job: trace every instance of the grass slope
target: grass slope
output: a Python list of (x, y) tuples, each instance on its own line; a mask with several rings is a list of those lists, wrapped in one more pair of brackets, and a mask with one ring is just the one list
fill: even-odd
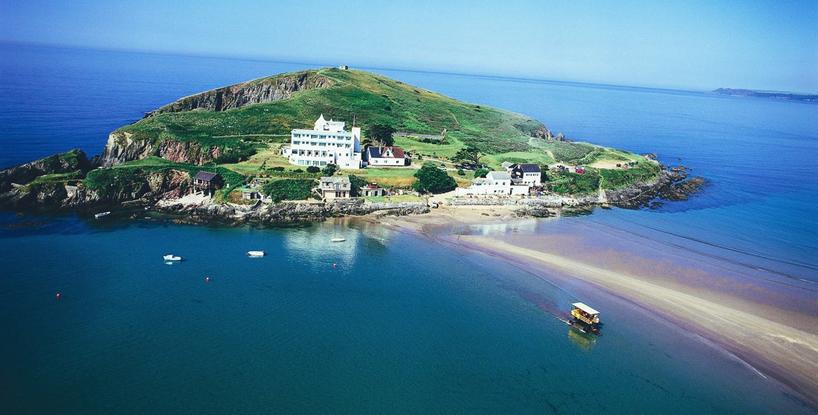
[(291, 129), (309, 127), (320, 114), (350, 123), (355, 119), (357, 125), (364, 127), (377, 124), (388, 124), (400, 131), (421, 134), (440, 134), (445, 128), (451, 141), (475, 146), (485, 153), (494, 153), (504, 151), (524, 151), (532, 148), (528, 143), (532, 131), (545, 127), (537, 121), (519, 114), (463, 102), (372, 73), (352, 70), (321, 69), (314, 72), (332, 80), (332, 86), (296, 92), (290, 98), (270, 103), (255, 104), (220, 112), (204, 110), (163, 113), (146, 118), (117, 130), (131, 133), (138, 139), (196, 141), (204, 145), (215, 145), (233, 147), (249, 142), (278, 142), (287, 141)]

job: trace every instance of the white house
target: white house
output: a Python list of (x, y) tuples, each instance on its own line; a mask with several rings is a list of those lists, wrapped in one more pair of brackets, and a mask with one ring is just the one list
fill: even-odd
[(512, 181), (516, 184), (520, 184), (530, 186), (541, 186), (541, 170), (539, 165), (527, 163), (521, 164), (514, 164), (508, 167), (507, 169), (511, 175)]
[(456, 195), (507, 195), (511, 194), (511, 178), (508, 172), (492, 171), (487, 174), (485, 178), (478, 178), (474, 179), (471, 186), (467, 188), (456, 188)]
[(292, 129), (290, 146), (282, 149), (282, 155), (286, 156), (291, 164), (302, 166), (324, 166), (328, 164), (334, 164), (343, 169), (357, 169), (361, 167), (362, 156), (361, 151), (361, 129), (353, 126), (350, 132), (344, 130), (345, 123), (331, 120), (326, 121), (322, 114), (316, 122), (312, 130), (302, 129)]
[(467, 188), (460, 188), (456, 189), (456, 196), (473, 195), (493, 195), (497, 196), (524, 195), (528, 194), (529, 186), (524, 184), (514, 184), (510, 173), (499, 171), (492, 171), (487, 174), (485, 178), (475, 178), (471, 186)]
[(400, 147), (394, 146), (387, 146), (383, 147), (368, 147), (366, 153), (366, 159), (369, 166), (380, 167), (387, 167), (404, 166), (407, 164), (404, 150)]

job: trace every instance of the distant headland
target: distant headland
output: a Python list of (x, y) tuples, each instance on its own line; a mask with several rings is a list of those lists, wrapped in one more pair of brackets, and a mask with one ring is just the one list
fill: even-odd
[(798, 94), (785, 92), (765, 91), (758, 91), (746, 89), (723, 88), (719, 88), (711, 92), (722, 95), (739, 96), (785, 100), (809, 102), (818, 102), (818, 95), (802, 94)]

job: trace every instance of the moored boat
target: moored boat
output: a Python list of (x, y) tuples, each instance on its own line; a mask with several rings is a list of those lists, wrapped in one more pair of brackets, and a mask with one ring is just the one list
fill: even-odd
[(177, 262), (182, 260), (182, 257), (176, 255), (170, 254), (165, 254), (167, 255), (163, 255), (163, 260), (167, 262)]
[(331, 242), (344, 242), (345, 240), (345, 238), (341, 237), (335, 237), (331, 239)]
[(94, 215), (95, 219), (100, 219), (111, 214), (111, 212), (110, 211), (107, 211), (103, 212), (97, 213)]
[(247, 254), (250, 257), (262, 257), (266, 255), (265, 251), (255, 250), (253, 251), (248, 251)]

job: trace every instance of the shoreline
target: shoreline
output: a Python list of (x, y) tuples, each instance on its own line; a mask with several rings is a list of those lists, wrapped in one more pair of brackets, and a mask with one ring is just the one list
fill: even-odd
[[(456, 233), (458, 226), (510, 224), (516, 219), (510, 209), (495, 209), (477, 208), (465, 213), (462, 209), (444, 208), (427, 215), (380, 220), (384, 225), (425, 236), (438, 242), (489, 255), (510, 263), (561, 287), (579, 282), (605, 295), (617, 297), (698, 337), (735, 358), (758, 374), (779, 383), (814, 409), (818, 404), (818, 352), (818, 316), (814, 312), (803, 313), (776, 303), (784, 303), (792, 297), (795, 304), (814, 305), (814, 298), (796, 298), (795, 287), (779, 288), (774, 301), (762, 301), (752, 296), (761, 297), (775, 289), (759, 281), (738, 280), (731, 276), (714, 274), (720, 264), (711, 263), (713, 271), (699, 271), (694, 264), (674, 267), (677, 275), (663, 276), (651, 275), (659, 261), (612, 246), (606, 246), (612, 255), (633, 257), (638, 265), (630, 269), (620, 263), (609, 267), (585, 257), (601, 255), (587, 240), (570, 245), (571, 255), (552, 246), (566, 241), (546, 242), (547, 236), (538, 234), (518, 236), (462, 235)], [(609, 242), (616, 242), (616, 236), (605, 236)], [(695, 279), (687, 280), (694, 273), (699, 274)], [(715, 280), (710, 287), (704, 281)]]

